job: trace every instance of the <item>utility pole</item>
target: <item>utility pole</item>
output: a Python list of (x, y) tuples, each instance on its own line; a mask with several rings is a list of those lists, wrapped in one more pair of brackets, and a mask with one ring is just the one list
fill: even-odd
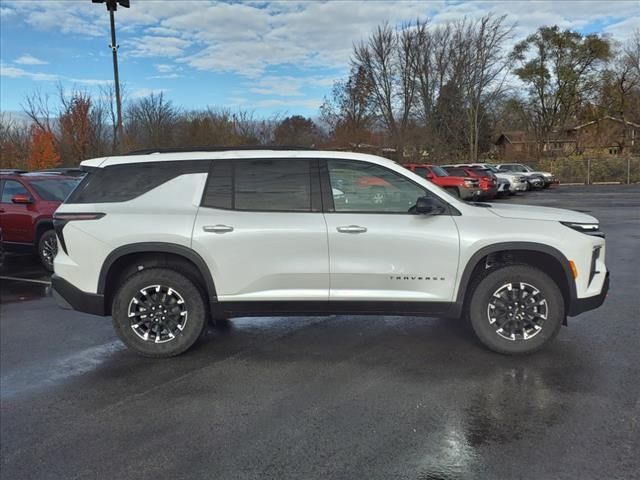
[(118, 145), (121, 140), (123, 127), (122, 122), (122, 111), (120, 87), (118, 66), (117, 53), (119, 46), (116, 42), (115, 23), (115, 17), (114, 13), (119, 5), (125, 8), (130, 8), (130, 0), (92, 0), (92, 3), (105, 3), (110, 17), (111, 44), (113, 63), (116, 103), (116, 121), (115, 136), (116, 136), (114, 144)]

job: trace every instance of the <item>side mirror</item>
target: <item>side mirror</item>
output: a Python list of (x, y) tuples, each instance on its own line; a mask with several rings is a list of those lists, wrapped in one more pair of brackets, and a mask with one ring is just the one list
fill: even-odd
[(32, 203), (32, 199), (29, 195), (21, 194), (15, 194), (11, 199), (12, 203), (19, 204), (30, 204)]
[(427, 196), (423, 196), (418, 198), (416, 202), (415, 209), (415, 214), (430, 215), (436, 215), (440, 214), (444, 212), (444, 207), (440, 203), (436, 201), (431, 197)]

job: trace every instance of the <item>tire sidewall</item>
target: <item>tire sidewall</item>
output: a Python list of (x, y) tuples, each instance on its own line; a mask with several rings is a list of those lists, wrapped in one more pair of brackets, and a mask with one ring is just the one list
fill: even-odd
[[(155, 357), (169, 357), (178, 355), (191, 347), (202, 334), (207, 324), (207, 319), (205, 305), (201, 292), (193, 282), (180, 273), (169, 269), (159, 268), (150, 268), (137, 273), (128, 278), (115, 295), (112, 306), (112, 318), (114, 327), (120, 339), (131, 349), (144, 356)], [(176, 291), (184, 300), (188, 315), (184, 331), (172, 341), (158, 344), (144, 340), (137, 335), (131, 327), (131, 322), (128, 316), (128, 310), (131, 300), (138, 291), (150, 285), (156, 284), (164, 285)]]
[[(527, 265), (511, 265), (491, 272), (478, 282), (471, 296), (468, 313), (473, 329), (482, 343), (493, 351), (509, 354), (525, 354), (532, 353), (542, 348), (552, 341), (558, 333), (565, 317), (563, 297), (556, 283), (542, 271)], [(498, 288), (509, 282), (522, 282), (530, 284), (539, 290), (547, 302), (548, 316), (540, 332), (533, 337), (525, 341), (513, 341), (505, 339), (498, 334), (494, 326), (490, 324), (487, 314), (487, 309), (490, 298)]]

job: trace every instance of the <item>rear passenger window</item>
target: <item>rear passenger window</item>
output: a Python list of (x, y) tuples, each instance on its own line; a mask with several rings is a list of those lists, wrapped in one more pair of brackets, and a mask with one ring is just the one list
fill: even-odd
[(311, 211), (311, 178), (309, 160), (251, 160), (247, 161), (235, 162), (234, 208), (241, 210), (284, 211)]
[(215, 208), (232, 208), (237, 210), (260, 211), (295, 211), (306, 212), (311, 211), (311, 169), (309, 160), (275, 159), (258, 159), (254, 160), (214, 160), (203, 199), (203, 206)]

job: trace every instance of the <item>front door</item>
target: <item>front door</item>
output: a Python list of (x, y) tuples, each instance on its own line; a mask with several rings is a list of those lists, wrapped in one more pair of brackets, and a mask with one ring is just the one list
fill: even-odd
[(433, 194), (397, 172), (375, 164), (360, 161), (328, 160), (324, 179), (330, 183), (330, 188), (324, 187), (326, 203), (332, 203), (325, 214), (328, 231), (330, 259), (330, 300), (390, 301), (452, 302), (456, 279), (459, 249), (458, 230), (449, 212), (439, 215), (417, 215), (409, 211), (419, 197)]
[(193, 231), (192, 247), (205, 259), (212, 273), (219, 301), (327, 301), (329, 285), (327, 230), (321, 207), (317, 161), (306, 159), (251, 159), (247, 160), (213, 160), (202, 205), (199, 209)]
[(34, 243), (33, 219), (37, 214), (33, 204), (13, 203), (12, 198), (16, 195), (24, 195), (33, 198), (32, 196), (23, 184), (16, 180), (6, 179), (4, 183), (0, 200), (0, 227), (2, 230), (3, 241), (7, 242), (24, 243)]

